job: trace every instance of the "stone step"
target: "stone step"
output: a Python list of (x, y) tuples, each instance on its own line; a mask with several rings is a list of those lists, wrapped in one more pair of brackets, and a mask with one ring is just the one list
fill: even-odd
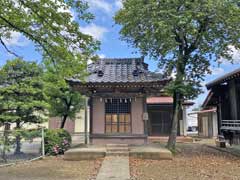
[(78, 148), (70, 149), (64, 153), (64, 160), (76, 161), (81, 160), (94, 160), (100, 158), (104, 158), (106, 154), (105, 149), (106, 148), (91, 148), (85, 147), (87, 148)]
[(129, 156), (129, 152), (116, 151), (114, 152), (106, 152), (106, 155), (109, 156)]
[(128, 144), (106, 144), (106, 147), (128, 147)]
[(106, 150), (107, 148), (107, 152), (113, 152), (117, 151), (128, 152), (129, 150), (129, 148), (127, 147), (107, 147)]
[(129, 156), (131, 157), (143, 159), (161, 160), (171, 160), (173, 157), (172, 152), (165, 148), (155, 147), (140, 147), (138, 148), (131, 149), (130, 153), (129, 151)]

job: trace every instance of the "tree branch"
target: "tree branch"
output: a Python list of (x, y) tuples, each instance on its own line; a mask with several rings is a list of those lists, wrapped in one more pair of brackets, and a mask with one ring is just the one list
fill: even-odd
[(175, 39), (177, 43), (178, 41), (179, 45), (179, 50), (181, 51), (180, 53), (184, 56), (188, 48), (188, 44), (186, 36), (184, 35), (182, 31), (179, 27), (175, 27), (175, 30), (173, 32), (175, 35)]
[(42, 43), (42, 42), (35, 37), (31, 34), (17, 26), (12, 23), (8, 20), (2, 16), (0, 14), (0, 19), (1, 19), (10, 26), (16, 30), (22, 33), (28, 37), (32, 40), (39, 44), (43, 49), (49, 56), (52, 60), (53, 60), (53, 59), (50, 52), (48, 50)]
[(0, 38), (0, 42), (3, 46), (7, 52), (15, 56), (16, 57), (21, 58), (21, 57), (9, 49), (2, 39), (3, 38)]
[(187, 51), (187, 54), (191, 54), (193, 51), (197, 49), (197, 46), (199, 42), (202, 37), (202, 33), (206, 32), (209, 21), (209, 18), (207, 17), (206, 16), (204, 20), (201, 24), (200, 22), (200, 26), (198, 32), (198, 33), (195, 40), (190, 46)]
[[(31, 8), (28, 4), (27, 6), (27, 2), (26, 4), (23, 0), (19, 0), (20, 2), (21, 4), (22, 2), (22, 5), (27, 7), (28, 8), (38, 17), (44, 22), (49, 25), (50, 25), (49, 21), (46, 19), (50, 18), (52, 18), (48, 16), (48, 18), (42, 16), (37, 12), (39, 11), (37, 11), (33, 8)], [(52, 26), (52, 27), (55, 31), (56, 34), (60, 35), (57, 31), (57, 29)], [(66, 39), (64, 36), (65, 40), (66, 40)]]

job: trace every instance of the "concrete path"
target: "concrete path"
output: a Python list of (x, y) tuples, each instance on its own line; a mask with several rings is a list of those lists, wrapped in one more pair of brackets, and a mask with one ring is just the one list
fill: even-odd
[(103, 162), (99, 172), (97, 176), (96, 180), (130, 180), (129, 163), (129, 157), (127, 156), (106, 156)]

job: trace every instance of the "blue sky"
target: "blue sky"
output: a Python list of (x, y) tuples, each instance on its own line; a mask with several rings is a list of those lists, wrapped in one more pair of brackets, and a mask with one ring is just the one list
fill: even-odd
[[(137, 57), (142, 56), (136, 51), (138, 50), (132, 48), (124, 42), (120, 40), (119, 32), (120, 26), (116, 25), (113, 20), (113, 16), (118, 9), (122, 7), (121, 0), (88, 0), (90, 7), (90, 11), (95, 15), (95, 19), (89, 24), (83, 24), (80, 28), (83, 32), (91, 35), (95, 38), (101, 41), (101, 50), (96, 53), (101, 57)], [(20, 33), (14, 32), (12, 35), (12, 39), (5, 42), (8, 46), (20, 55), (24, 57), (25, 60), (37, 61), (40, 62), (41, 60), (41, 55), (37, 52), (35, 50), (32, 42), (25, 39)], [(240, 62), (239, 58), (240, 56), (240, 52), (233, 48), (233, 57), (235, 64), (233, 65), (223, 60), (223, 63), (218, 67), (212, 67), (213, 74), (206, 77), (204, 84), (218, 77), (239, 67), (240, 67)], [(0, 67), (5, 63), (7, 59), (15, 58), (6, 52), (1, 46), (0, 49)], [(152, 71), (158, 70), (157, 67), (157, 62), (148, 58), (145, 58), (145, 62), (149, 64), (149, 69)], [(205, 93), (199, 96), (195, 101), (195, 107), (201, 104), (206, 96), (207, 91), (204, 87)]]

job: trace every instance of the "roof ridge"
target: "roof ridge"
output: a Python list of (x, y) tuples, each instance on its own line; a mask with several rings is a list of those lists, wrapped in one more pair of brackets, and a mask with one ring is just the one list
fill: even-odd
[(87, 81), (92, 83), (97, 82), (115, 82), (119, 83), (124, 82), (152, 82), (160, 80), (162, 80), (165, 78), (161, 73), (157, 73), (151, 72), (148, 68), (148, 64), (144, 62), (144, 57), (139, 57), (141, 58), (102, 58), (88, 65), (88, 69), (89, 75), (87, 78)]

